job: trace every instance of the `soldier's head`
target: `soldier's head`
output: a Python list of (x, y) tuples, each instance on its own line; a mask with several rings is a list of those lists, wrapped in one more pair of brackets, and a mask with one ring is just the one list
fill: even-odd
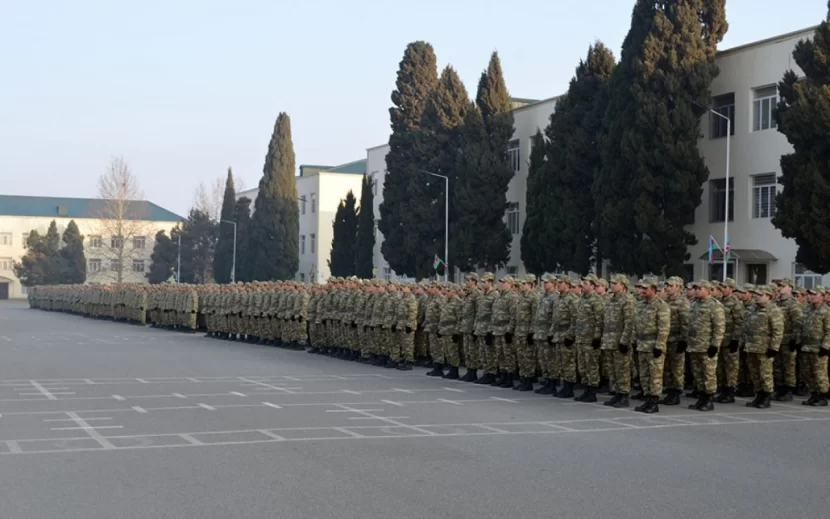
[(695, 292), (695, 296), (697, 299), (704, 300), (710, 297), (712, 293), (713, 288), (713, 284), (709, 281), (704, 280), (696, 283), (695, 286), (696, 288)]
[(790, 296), (793, 291), (793, 286), (794, 284), (792, 280), (788, 278), (777, 280), (774, 284), (777, 289), (778, 295), (785, 298)]
[(665, 291), (667, 295), (671, 296), (675, 296), (679, 294), (684, 284), (683, 279), (678, 276), (671, 276), (666, 280), (665, 285)]
[(696, 298), (696, 283), (692, 282), (686, 284), (686, 294), (687, 298), (692, 299)]
[(759, 285), (754, 287), (752, 291), (755, 298), (756, 304), (760, 305), (764, 305), (769, 303), (773, 295), (772, 287), (765, 285)]
[(479, 279), (478, 274), (474, 272), (470, 272), (465, 275), (465, 283), (468, 288), (471, 289), (476, 287)]
[(811, 289), (807, 290), (807, 298), (808, 302), (816, 306), (819, 306), (824, 303), (824, 299), (826, 294), (826, 289), (822, 286), (818, 286)]
[(595, 292), (600, 295), (605, 295), (608, 289), (609, 285), (608, 281), (603, 278), (598, 278), (595, 283)]
[(504, 275), (500, 280), (500, 284), (499, 288), (503, 291), (508, 291), (512, 289), (514, 284), (514, 280), (512, 276), (508, 275)]
[(736, 286), (735, 280), (731, 278), (727, 278), (727, 279), (723, 281), (720, 285), (721, 291), (724, 297), (727, 297), (734, 293)]
[(551, 292), (558, 288), (558, 284), (556, 276), (552, 274), (546, 273), (541, 277), (543, 284), (544, 288), (546, 292)]
[(535, 276), (534, 276), (532, 281), (528, 279), (528, 276), (523, 279), (522, 279), (520, 288), (522, 292), (528, 292), (532, 291), (533, 288), (535, 283)]
[(629, 281), (628, 277), (622, 274), (616, 274), (611, 277), (611, 283), (610, 287), (612, 292), (616, 294), (622, 293), (627, 291), (629, 287)]
[(646, 276), (638, 281), (637, 285), (641, 290), (642, 297), (647, 300), (651, 300), (657, 295), (658, 285), (658, 281), (656, 277), (652, 276)]
[(531, 289), (535, 287), (537, 282), (537, 278), (535, 274), (530, 273), (526, 275), (522, 281), (523, 285), (526, 283), (529, 284), (529, 288)]
[(492, 290), (495, 279), (495, 275), (491, 272), (485, 272), (480, 279), (481, 284), (485, 290)]

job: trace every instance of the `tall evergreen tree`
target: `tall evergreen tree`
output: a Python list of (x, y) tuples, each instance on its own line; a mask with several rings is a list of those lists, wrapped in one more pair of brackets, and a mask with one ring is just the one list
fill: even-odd
[(825, 273), (830, 271), (830, 147), (827, 142), (830, 131), (830, 15), (816, 28), (813, 39), (800, 41), (792, 53), (794, 60), (806, 76), (801, 79), (791, 70), (786, 72), (778, 87), (780, 96), (777, 112), (778, 131), (785, 134), (794, 151), (781, 157), (782, 176), (778, 179), (784, 190), (777, 194), (775, 212), (772, 222), (786, 237), (794, 239), (798, 247), (795, 260), (814, 272)]
[(351, 190), (338, 206), (333, 224), (333, 236), (330, 257), (328, 263), (331, 274), (339, 277), (355, 275), (355, 255), (358, 224), (358, 217), (356, 209), (356, 199)]
[(190, 211), (187, 219), (183, 223), (181, 231), (181, 276), (180, 283), (190, 283), (203, 284), (212, 281), (212, 259), (214, 255), (217, 236), (217, 223), (205, 212), (195, 208)]
[(157, 232), (154, 239), (154, 247), (151, 256), (151, 263), (149, 271), (145, 274), (150, 284), (157, 284), (167, 282), (172, 276), (177, 263), (177, 245), (163, 230)]
[[(598, 137), (602, 130), (602, 118), (606, 109), (606, 98), (603, 94), (615, 65), (614, 55), (601, 42), (589, 47), (586, 59), (581, 60), (571, 81), (568, 92), (557, 104), (546, 131), (549, 144), (547, 151), (547, 168), (550, 179), (550, 188), (542, 193), (552, 198), (546, 206), (546, 224), (540, 245), (546, 248), (548, 267), (585, 274), (589, 272), (594, 254), (595, 238), (593, 227), (595, 216), (592, 189), (595, 175), (602, 165), (598, 147)], [(534, 196), (544, 196), (540, 193)]]
[(86, 282), (86, 261), (83, 244), (84, 236), (81, 235), (78, 227), (74, 220), (71, 220), (64, 231), (62, 239), (64, 245), (60, 250), (58, 255), (60, 263), (61, 275), (61, 283), (72, 284), (80, 284)]
[(697, 146), (700, 130), (700, 112), (696, 105), (707, 105), (710, 97), (709, 87), (718, 70), (714, 62), (716, 48), (726, 31), (725, 0), (638, 0), (633, 11), (631, 28), (624, 42), (620, 66), (616, 67), (610, 82), (611, 98), (605, 117), (606, 130), (602, 148), (603, 169), (596, 179), (595, 205), (601, 212), (597, 223), (601, 233), (599, 244), (602, 254), (611, 261), (615, 269), (634, 273), (663, 272), (668, 275), (682, 274), (688, 246), (696, 243), (695, 236), (683, 228), (693, 222), (694, 211), (701, 199), (702, 185), (709, 176)]
[(15, 262), (13, 268), (16, 276), (20, 281), (22, 285), (28, 287), (41, 285), (54, 284), (51, 277), (50, 257), (46, 252), (45, 237), (40, 235), (36, 230), (32, 230), (28, 236), (26, 246), (26, 252), (19, 262)]
[(525, 220), (523, 224), (521, 240), (521, 256), (527, 270), (540, 275), (547, 271), (556, 271), (556, 265), (550, 258), (549, 241), (555, 239), (549, 235), (550, 226), (548, 222), (549, 216), (552, 212), (551, 204), (553, 199), (551, 172), (546, 166), (546, 145), (545, 138), (541, 130), (537, 129), (537, 133), (533, 137), (529, 163), (525, 202), (526, 212)]
[[(216, 246), (216, 252), (213, 259), (213, 275), (217, 283), (226, 283), (230, 282), (234, 248), (234, 227), (227, 221), (234, 221), (234, 212), (236, 205), (236, 195), (233, 176), (232, 169), (228, 168), (220, 219), (219, 226), (219, 234)], [(238, 241), (238, 229), (236, 235)]]
[(373, 278), (374, 251), (375, 241), (374, 203), (373, 182), (369, 176), (364, 176), (362, 183), (361, 190), (360, 205), (358, 213), (357, 232), (354, 261), (355, 267), (355, 275), (363, 279)]
[(60, 247), (61, 237), (57, 229), (56, 221), (52, 220), (47, 230), (44, 241), (45, 251), (46, 254), (51, 257), (57, 253)]
[(421, 133), (421, 122), (428, 99), (438, 83), (436, 58), (432, 45), (423, 41), (416, 41), (407, 46), (397, 74), (396, 87), (391, 96), (393, 105), (390, 109), (390, 115), (392, 132), (389, 141), (390, 150), (386, 157), (387, 172), (383, 187), (383, 203), (379, 205), (380, 220), (378, 226), (384, 237), (381, 252), (392, 269), (399, 274), (414, 276), (423, 271), (424, 251), (434, 245), (419, 235), (412, 223), (422, 217), (418, 212), (429, 199), (425, 186), (425, 175), (419, 170), (426, 169), (427, 155), (420, 149), (423, 141)]
[(295, 157), (291, 135), (290, 119), (286, 113), (280, 113), (276, 121), (265, 162), (253, 215), (251, 252), (253, 256), (252, 276), (256, 280), (282, 280), (293, 279), (299, 265), (299, 211), (297, 203), (297, 197), (295, 173)]
[(237, 255), (235, 277), (237, 281), (249, 282), (253, 280), (252, 271), (251, 237), (252, 222), (250, 210), (251, 200), (245, 196), (237, 200), (235, 205), (233, 219), (237, 224)]

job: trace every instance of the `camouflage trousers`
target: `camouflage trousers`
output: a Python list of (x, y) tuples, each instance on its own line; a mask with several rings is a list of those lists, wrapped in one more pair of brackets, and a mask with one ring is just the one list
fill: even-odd
[(774, 389), (773, 364), (773, 359), (767, 358), (766, 353), (755, 353), (749, 352), (747, 355), (747, 361), (749, 369), (749, 374), (756, 392), (766, 392), (771, 393)]
[(520, 376), (525, 377), (534, 377), (536, 374), (536, 349), (532, 335), (523, 335), (515, 338), (518, 364), (519, 372)]
[(601, 380), (608, 379), (611, 387), (613, 387), (614, 369), (614, 355), (612, 350), (600, 350), (600, 374)]
[(717, 357), (713, 358), (709, 358), (708, 354), (704, 352), (690, 353), (691, 367), (696, 389), (700, 392), (708, 394), (714, 394), (717, 389), (717, 365), (718, 361)]
[(414, 353), (416, 358), (424, 358), (429, 356), (426, 334), (422, 328), (420, 327), (416, 329), (414, 336)]
[(400, 357), (398, 360), (404, 360), (411, 363), (414, 362), (415, 356), (415, 332), (407, 332), (404, 330), (399, 330), (397, 341), (400, 351)]
[(441, 336), (442, 354), (445, 363), (456, 368), (460, 366), (460, 353), (461, 341), (456, 338), (460, 338), (460, 336), (446, 335)]
[(539, 367), (543, 378), (550, 379), (554, 379), (559, 377), (558, 354), (553, 344), (549, 343), (547, 336), (540, 339), (534, 340)]
[(487, 344), (488, 341), (487, 336), (479, 336), (479, 343), (480, 347), (479, 351), (480, 359), (483, 365), (485, 373), (496, 374), (498, 371), (498, 350), (496, 344), (496, 337), (489, 335), (491, 344)]
[(796, 387), (797, 383), (796, 373), (797, 357), (798, 351), (790, 351), (788, 344), (782, 342), (778, 354), (774, 359), (773, 369), (774, 371), (774, 381), (776, 386), (781, 386)]
[(664, 377), (663, 382), (664, 386), (671, 390), (682, 391), (684, 387), (685, 377), (685, 353), (677, 353), (677, 343), (669, 343), (665, 352), (664, 371)]
[(628, 395), (631, 391), (631, 360), (632, 356), (630, 351), (626, 353), (622, 353), (617, 349), (612, 350), (603, 350), (604, 358), (608, 359), (611, 365), (608, 372), (610, 387), (618, 394), (623, 394)]
[(575, 345), (567, 346), (563, 344), (555, 344), (554, 349), (554, 353), (558, 360), (558, 372), (552, 378), (559, 378), (563, 381), (574, 383), (577, 381), (577, 360), (579, 348)]
[(647, 395), (655, 397), (661, 396), (663, 387), (663, 375), (665, 354), (659, 358), (654, 357), (653, 352), (647, 351), (639, 351), (639, 366), (640, 382), (643, 392)]
[(495, 342), (497, 354), (499, 370), (504, 372), (513, 373), (517, 369), (515, 336), (509, 344), (503, 335), (495, 336)]
[(806, 361), (807, 369), (807, 386), (809, 391), (814, 392), (827, 393), (830, 389), (830, 383), (828, 380), (828, 357), (819, 357), (817, 353), (802, 352), (802, 355)]
[(443, 345), (440, 337), (437, 332), (429, 331), (431, 332), (426, 332), (427, 341), (430, 355), (434, 363), (442, 364), (445, 362), (443, 350)]
[(589, 342), (588, 344), (581, 344), (577, 345), (578, 363), (578, 368), (583, 384), (587, 386), (598, 387), (600, 382), (599, 365), (600, 349), (594, 349)]
[(480, 362), (478, 338), (471, 333), (465, 333), (463, 336), (463, 349), (466, 369), (477, 370), (481, 368), (481, 362)]
[(738, 381), (740, 362), (740, 357), (739, 352), (732, 353), (729, 349), (729, 343), (721, 347), (719, 351), (718, 376), (718, 385), (722, 387), (734, 388), (737, 387)]

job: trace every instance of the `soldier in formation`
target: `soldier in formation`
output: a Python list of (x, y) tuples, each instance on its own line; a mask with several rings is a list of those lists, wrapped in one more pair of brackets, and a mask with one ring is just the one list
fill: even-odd
[(746, 393), (754, 398), (745, 405), (764, 410), (774, 401), (789, 401), (801, 386), (810, 393), (803, 405), (827, 406), (828, 356), (830, 349), (830, 295), (822, 286), (808, 290), (794, 289), (791, 279), (768, 285), (736, 285), (734, 281), (688, 283), (674, 276), (662, 283), (652, 276), (638, 280), (633, 294), (629, 276), (613, 275), (610, 283), (591, 274), (578, 279), (546, 273), (537, 287), (535, 276), (499, 278), (490, 272), (466, 274), (463, 285), (433, 281), (406, 283), (374, 279), (332, 278), (325, 284), (308, 284), (290, 281), (236, 283), (225, 285), (160, 284), (82, 285), (31, 287), (28, 301), (33, 308), (189, 332), (203, 329), (210, 338), (280, 346), (406, 372), (415, 365), (430, 366), (429, 376), (525, 391), (588, 403), (597, 402), (602, 380), (608, 380), (611, 397), (604, 405), (628, 408), (631, 389), (639, 383), (641, 393), (632, 398), (643, 401), (634, 410), (646, 413), (659, 413), (659, 405), (679, 405), (684, 387), (691, 379), (695, 401), (688, 408), (701, 411), (713, 411), (715, 403), (730, 404)]

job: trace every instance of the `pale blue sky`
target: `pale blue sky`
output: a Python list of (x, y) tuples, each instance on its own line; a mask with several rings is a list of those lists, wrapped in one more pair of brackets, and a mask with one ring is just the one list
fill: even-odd
[[(398, 64), (407, 43), (420, 38), (434, 44), (440, 67), (452, 63), (472, 93), (492, 50), (499, 50), (511, 95), (541, 99), (563, 93), (579, 59), (596, 38), (606, 43), (617, 55), (630, 21), (633, 0), (566, 1), (526, 0), (511, 8), (507, 1), (469, 0), (402, 2), (385, 1), (181, 0), (127, 2), (108, 0), (0, 0), (0, 187), (7, 194), (95, 197), (97, 177), (105, 170), (110, 156), (123, 155), (140, 179), (147, 198), (182, 215), (190, 208), (195, 186), (221, 176), (229, 165), (252, 188), (258, 182), (273, 124), (279, 111), (289, 112), (298, 164), (338, 164), (365, 157), (365, 149), (386, 142), (389, 132), (388, 110)], [(826, 14), (826, 0), (792, 0), (787, 8), (778, 0), (727, 0), (729, 28), (722, 49), (818, 24)]]

